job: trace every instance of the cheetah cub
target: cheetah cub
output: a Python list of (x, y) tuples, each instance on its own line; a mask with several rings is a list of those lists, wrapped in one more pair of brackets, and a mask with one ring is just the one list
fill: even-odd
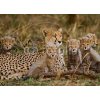
[(98, 44), (97, 37), (96, 35), (92, 33), (88, 33), (85, 37), (89, 37), (88, 38), (91, 42), (92, 47), (95, 48), (97, 45)]
[(65, 63), (63, 55), (61, 51), (58, 50), (60, 49), (53, 47), (49, 47), (45, 48), (48, 50), (46, 50), (47, 56), (47, 62), (48, 72), (52, 72), (52, 73), (56, 74), (57, 77), (60, 78), (60, 76), (66, 72), (67, 72), (67, 67), (65, 67)]
[(98, 44), (97, 37), (96, 35), (92, 33), (88, 33), (85, 37), (86, 37), (90, 40), (91, 44), (90, 53), (94, 60), (98, 62), (100, 62), (100, 56), (96, 50), (93, 49), (96, 48), (97, 44)]
[[(85, 37), (88, 38), (89, 42), (90, 41), (89, 45), (90, 43), (90, 50), (89, 48), (87, 52), (90, 53), (91, 59), (91, 65), (90, 69), (96, 72), (100, 72), (100, 57), (99, 53), (95, 50), (94, 51), (94, 47), (95, 49), (98, 43), (97, 36), (96, 35), (92, 33), (88, 33)], [(84, 38), (84, 37), (83, 36), (83, 38)]]
[(0, 39), (1, 48), (0, 53), (6, 54), (10, 54), (10, 53), (16, 42), (15, 43), (15, 38), (14, 38), (10, 36), (5, 36), (1, 38)]
[(89, 73), (91, 65), (93, 61), (92, 56), (91, 58), (90, 50), (93, 45), (91, 43), (91, 39), (90, 39), (87, 37), (82, 37), (80, 40), (80, 46), (82, 54), (82, 60), (83, 58), (82, 66), (84, 69), (84, 73)]
[(73, 71), (77, 71), (76, 70), (78, 67), (82, 62), (82, 55), (80, 49), (80, 41), (76, 39), (69, 39), (67, 42), (67, 48), (68, 62), (68, 69)]
[[(59, 75), (67, 71), (67, 68), (65, 66), (65, 62), (64, 61), (62, 52), (57, 49), (59, 48), (48, 46), (50, 47), (46, 47), (45, 56), (44, 62), (41, 64), (42, 63), (40, 62), (44, 60), (42, 59), (36, 62), (38, 64), (35, 64), (35, 67), (33, 63), (29, 70), (27, 76), (31, 76), (33, 77), (36, 76), (34, 77), (39, 76), (44, 77), (42, 76), (43, 74), (41, 73), (46, 73), (50, 72), (55, 74), (58, 75)], [(46, 66), (44, 70), (44, 72), (42, 69), (44, 65)], [(36, 67), (38, 66), (43, 66), (41, 67)]]

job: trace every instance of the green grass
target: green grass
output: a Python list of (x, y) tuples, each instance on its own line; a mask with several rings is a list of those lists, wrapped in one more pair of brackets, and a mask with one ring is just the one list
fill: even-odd
[(99, 78), (97, 79), (93, 79), (87, 78), (83, 76), (78, 76), (73, 78), (67, 79), (62, 78), (58, 80), (59, 79), (49, 79), (51, 78), (47, 79), (36, 79), (38, 80), (31, 78), (30, 78), (26, 80), (22, 81), (24, 80), (7, 81), (0, 81), (0, 85), (3, 86), (99, 86), (100, 84), (100, 79)]

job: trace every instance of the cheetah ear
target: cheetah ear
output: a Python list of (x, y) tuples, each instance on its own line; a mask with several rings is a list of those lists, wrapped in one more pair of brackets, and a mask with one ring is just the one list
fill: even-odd
[(91, 44), (92, 42), (91, 38), (90, 40), (89, 40)]
[(83, 39), (84, 38), (79, 38), (79, 42), (81, 43)]
[(80, 40), (78, 40), (78, 44), (80, 45)]
[(15, 40), (15, 38), (12, 38), (12, 42), (15, 43), (16, 43)]
[(62, 32), (62, 28), (59, 28), (58, 31), (61, 32)]
[(48, 33), (47, 30), (43, 29), (45, 30), (42, 30), (43, 36), (46, 37)]

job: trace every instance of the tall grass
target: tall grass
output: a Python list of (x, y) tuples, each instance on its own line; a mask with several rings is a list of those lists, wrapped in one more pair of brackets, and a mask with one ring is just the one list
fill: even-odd
[(7, 34), (15, 35), (17, 32), (19, 35), (19, 37), (23, 42), (24, 40), (27, 36), (31, 35), (31, 38), (34, 40), (41, 40), (42, 38), (42, 34), (41, 29), (44, 27), (48, 26), (52, 27), (51, 26), (55, 27), (57, 25), (60, 27), (62, 27), (64, 32), (63, 33), (65, 40), (67, 35), (68, 34), (72, 35), (71, 36), (76, 38), (85, 34), (89, 32), (93, 32), (97, 34), (98, 38), (100, 38), (99, 31), (100, 33), (100, 23), (99, 25), (100, 21), (100, 15), (65, 15), (65, 14), (60, 15), (54, 14), (56, 15), (48, 15), (50, 14), (46, 15), (45, 14), (41, 15), (0, 15), (0, 34), (1, 36)]
[[(44, 14), (38, 15), (40, 14), (34, 15), (24, 14), (20, 15), (11, 15), (7, 14), (5, 15), (0, 15), (0, 37), (4, 36), (5, 35), (11, 35), (17, 38), (20, 42), (20, 44), (17, 40), (17, 45), (25, 46), (26, 44), (32, 46), (32, 45), (26, 43), (29, 41), (33, 42), (37, 45), (39, 49), (43, 48), (44, 39), (42, 33), (42, 29), (45, 27), (49, 27), (47, 28), (53, 27), (51, 28), (62, 27), (63, 29), (63, 45), (67, 45), (65, 44), (68, 38), (68, 37), (77, 38), (78, 38), (85, 35), (86, 34), (91, 32), (96, 34), (98, 38), (98, 43), (100, 43), (100, 15), (85, 15), (71, 14), (73, 15), (63, 14), (59, 15), (55, 14), (52, 15), (48, 14)], [(98, 51), (100, 50), (100, 46), (98, 46)]]

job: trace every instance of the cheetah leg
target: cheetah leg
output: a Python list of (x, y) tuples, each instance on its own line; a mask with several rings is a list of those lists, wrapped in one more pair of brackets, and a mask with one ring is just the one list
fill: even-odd
[(90, 67), (91, 63), (86, 64), (88, 65), (84, 65), (84, 72), (85, 74), (89, 74), (90, 70)]
[(74, 72), (75, 74), (78, 70), (79, 66), (77, 66), (79, 65), (75, 66)]
[(88, 63), (87, 73), (90, 73), (90, 69), (91, 63)]
[(60, 70), (59, 73), (58, 71), (55, 79), (57, 79), (55, 80), (60, 79), (61, 75), (61, 74)]
[(8, 77), (9, 81), (11, 79), (12, 80), (17, 79), (15, 80), (21, 79), (24, 74), (25, 73), (14, 73), (16, 74), (9, 75)]

